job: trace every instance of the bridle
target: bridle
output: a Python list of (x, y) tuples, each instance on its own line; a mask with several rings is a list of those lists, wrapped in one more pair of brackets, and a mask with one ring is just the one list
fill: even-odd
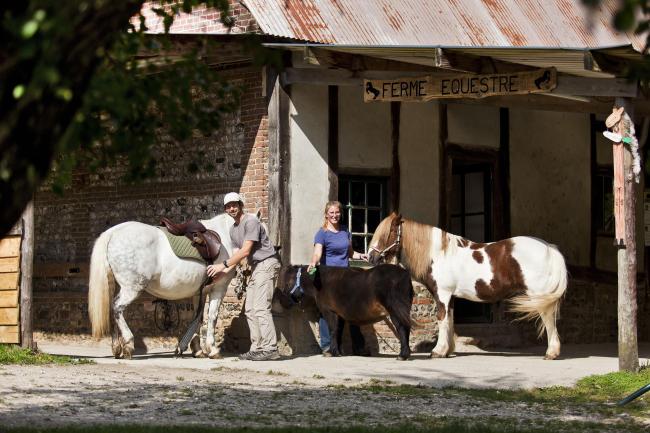
[[(400, 247), (401, 241), (402, 223), (400, 222), (397, 229), (397, 236), (395, 241), (391, 244), (382, 250), (380, 250), (375, 247), (371, 245), (368, 249), (375, 251), (379, 253), (379, 257), (383, 259), (390, 250), (397, 247), (398, 248)], [(399, 254), (399, 249), (398, 252)]]
[(302, 268), (299, 267), (296, 276), (296, 280), (292, 289), (290, 290), (289, 295), (290, 299), (296, 304), (300, 302), (301, 299), (304, 294), (304, 291), (300, 283)]

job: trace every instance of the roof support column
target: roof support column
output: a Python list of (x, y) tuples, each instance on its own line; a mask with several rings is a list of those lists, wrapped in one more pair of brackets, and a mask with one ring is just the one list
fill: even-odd
[[(632, 155), (629, 147), (621, 142), (620, 146), (624, 146), (624, 164), (623, 162), (625, 241), (625, 245), (620, 245), (617, 254), (618, 276), (618, 344), (619, 370), (637, 371), (639, 367), (637, 333), (637, 290), (636, 277), (637, 273), (636, 254), (636, 233), (635, 226), (636, 192), (634, 175), (632, 171)], [(627, 98), (616, 98), (615, 105), (619, 107), (624, 107), (627, 114), (632, 118), (634, 113), (631, 101)], [(624, 136), (630, 131), (619, 131)]]

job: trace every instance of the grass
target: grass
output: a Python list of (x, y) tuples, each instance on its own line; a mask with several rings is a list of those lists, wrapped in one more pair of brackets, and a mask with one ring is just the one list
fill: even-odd
[(93, 360), (75, 358), (67, 356), (57, 355), (52, 355), (40, 352), (35, 352), (25, 348), (21, 348), (17, 346), (0, 344), (0, 365), (42, 365), (51, 364), (62, 365), (71, 364), (75, 365), (88, 364), (95, 364)]
[(650, 366), (644, 366), (638, 373), (620, 372), (589, 376), (579, 380), (575, 387), (565, 387), (557, 386), (527, 390), (479, 389), (471, 389), (450, 387), (442, 389), (436, 389), (419, 385), (394, 385), (380, 380), (372, 379), (366, 384), (357, 387), (372, 393), (385, 393), (403, 396), (438, 396), (442, 394), (465, 395), (480, 399), (509, 402), (539, 403), (551, 406), (572, 404), (579, 405), (592, 404), (599, 412), (612, 413), (619, 413), (626, 412), (639, 416), (650, 417), (650, 394), (645, 395), (623, 407), (616, 407), (615, 403), (650, 382)]
[(271, 370), (268, 370), (266, 374), (272, 376), (289, 376), (289, 374), (284, 372)]

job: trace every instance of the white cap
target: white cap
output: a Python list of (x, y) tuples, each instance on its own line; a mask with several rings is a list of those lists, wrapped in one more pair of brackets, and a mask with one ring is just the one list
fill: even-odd
[(240, 202), (244, 203), (241, 197), (238, 193), (234, 192), (229, 192), (231, 193), (227, 193), (224, 197), (224, 206), (229, 203), (232, 202)]

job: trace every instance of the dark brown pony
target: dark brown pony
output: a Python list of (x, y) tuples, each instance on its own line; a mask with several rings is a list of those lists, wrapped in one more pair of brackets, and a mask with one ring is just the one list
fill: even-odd
[(334, 356), (340, 355), (340, 344), (344, 321), (359, 325), (371, 324), (389, 317), (396, 329), (400, 341), (401, 349), (397, 359), (406, 360), (410, 356), (409, 339), (411, 324), (410, 314), (413, 296), (413, 288), (409, 273), (398, 265), (383, 264), (367, 270), (352, 268), (318, 266), (312, 275), (307, 273), (307, 266), (291, 266), (284, 270), (280, 290), (286, 300), (291, 299), (293, 303), (301, 303), (306, 299), (313, 300), (329, 324), (334, 324), (330, 349)]

